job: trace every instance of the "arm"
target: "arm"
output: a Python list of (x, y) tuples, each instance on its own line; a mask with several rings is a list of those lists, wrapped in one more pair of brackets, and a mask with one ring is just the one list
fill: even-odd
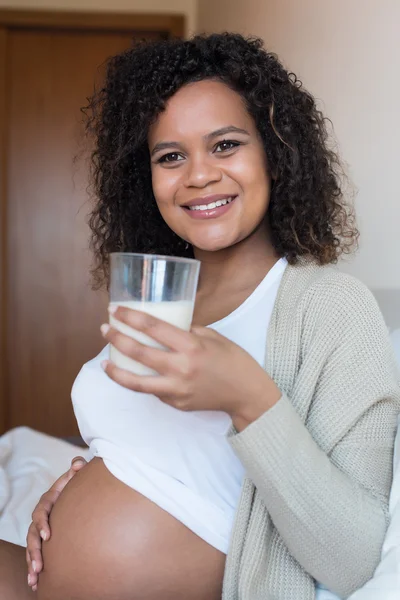
[[(308, 419), (314, 430), (339, 428), (338, 407), (344, 407), (346, 420), (350, 417), (351, 425), (339, 437), (332, 447), (323, 451), (314, 439), (285, 394), (275, 405), (238, 434), (231, 437), (230, 442), (257, 488), (276, 527), (291, 554), (311, 576), (341, 597), (347, 597), (371, 578), (378, 563), (388, 520), (387, 503), (391, 483), (393, 446), (400, 396), (396, 373), (385, 328), (373, 299), (365, 292), (360, 305), (360, 294), (354, 294), (357, 301), (346, 303), (346, 315), (341, 328), (336, 327), (335, 349), (329, 354), (314, 391)], [(319, 343), (318, 336), (326, 338), (330, 323), (324, 316), (324, 325), (313, 343)]]

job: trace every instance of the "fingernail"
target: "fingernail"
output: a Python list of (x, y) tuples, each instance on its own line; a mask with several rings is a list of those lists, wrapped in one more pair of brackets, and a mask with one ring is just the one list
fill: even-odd
[(110, 328), (110, 325), (108, 324), (102, 324), (100, 328), (101, 331), (103, 335), (105, 335), (109, 332)]
[(36, 561), (32, 561), (32, 567), (34, 572), (36, 573), (36, 568), (37, 564), (36, 566)]
[(46, 541), (47, 537), (47, 535), (45, 531), (43, 530), (41, 530), (40, 533), (41, 538), (45, 541)]
[(109, 313), (113, 314), (117, 311), (118, 307), (118, 305), (112, 304), (111, 303), (108, 307), (108, 309)]
[(31, 584), (31, 576), (32, 575), (28, 574), (28, 579), (27, 577), (28, 583), (29, 587)]
[(32, 591), (35, 592), (37, 591), (37, 585), (33, 585), (35, 586), (32, 586)]
[(103, 370), (105, 370), (108, 364), (108, 361), (107, 360), (103, 360), (101, 363), (101, 368), (102, 366)]

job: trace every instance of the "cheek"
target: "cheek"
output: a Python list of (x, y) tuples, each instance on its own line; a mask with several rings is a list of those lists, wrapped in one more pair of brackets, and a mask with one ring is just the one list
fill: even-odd
[(153, 193), (161, 210), (161, 206), (167, 208), (174, 205), (176, 194), (179, 184), (180, 174), (176, 171), (163, 169), (156, 166), (152, 171), (152, 183)]
[(245, 193), (247, 200), (251, 200), (251, 204), (255, 210), (268, 206), (270, 193), (270, 177), (268, 173), (264, 156), (259, 152), (252, 152), (247, 155), (245, 160), (238, 161), (235, 166), (235, 172), (231, 174), (238, 182)]
[(182, 233), (180, 225), (180, 221), (176, 207), (177, 205), (176, 195), (179, 188), (180, 175), (178, 171), (158, 170), (154, 169), (152, 172), (152, 184), (153, 192), (159, 212), (169, 228), (173, 230), (176, 234), (182, 237)]

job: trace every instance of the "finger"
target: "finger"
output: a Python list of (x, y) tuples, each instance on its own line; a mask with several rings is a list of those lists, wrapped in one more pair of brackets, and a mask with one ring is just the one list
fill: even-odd
[(75, 471), (71, 467), (68, 472), (62, 475), (45, 494), (43, 494), (37, 506), (32, 514), (32, 520), (41, 538), (45, 541), (49, 540), (51, 533), (48, 521), (49, 519), (49, 515), (53, 507), (59, 496), (71, 478), (75, 475)]
[(44, 541), (48, 541), (51, 535), (49, 524), (49, 515), (60, 494), (57, 490), (50, 490), (42, 496), (37, 506), (32, 514), (32, 520), (40, 538)]
[(120, 385), (130, 390), (142, 393), (152, 394), (159, 397), (174, 395), (176, 392), (173, 380), (167, 377), (161, 376), (146, 376), (136, 375), (126, 370), (118, 368), (115, 364), (110, 361), (103, 361), (101, 365), (108, 376)]
[(26, 548), (26, 559), (28, 570), (28, 575), (31, 575), (30, 579), (33, 580), (32, 585), (35, 583), (34, 578), (36, 578), (37, 567), (37, 563), (36, 560), (32, 561), (30, 553), (28, 548)]
[(126, 356), (156, 371), (157, 373), (165, 375), (169, 373), (173, 370), (174, 356), (175, 352), (171, 352), (145, 345), (120, 332), (106, 323), (101, 326), (103, 337), (118, 350)]
[(26, 549), (26, 560), (28, 568), (28, 575), (27, 582), (28, 580), (28, 585), (31, 586), (35, 585), (37, 583), (36, 578), (37, 580), (37, 576), (34, 571), (32, 565), (32, 563), (28, 549)]
[(187, 352), (192, 350), (195, 340), (191, 333), (155, 317), (146, 313), (128, 308), (114, 305), (109, 305), (109, 313), (116, 319), (132, 328), (142, 332), (158, 342), (164, 346), (180, 352)]
[(76, 456), (78, 457), (74, 457), (71, 462), (71, 469), (73, 469), (75, 473), (76, 472), (80, 470), (89, 463), (82, 457), (80, 456)]
[(43, 565), (41, 550), (41, 539), (33, 523), (32, 523), (28, 531), (27, 542), (26, 557), (28, 565), (28, 572), (31, 576), (32, 585), (36, 584), (38, 574), (42, 571)]
[(39, 574), (43, 567), (42, 552), (42, 540), (34, 524), (32, 522), (28, 530), (27, 539), (27, 560), (29, 560), (32, 568), (32, 572)]
[(44, 541), (48, 541), (51, 535), (50, 528), (48, 522), (50, 512), (54, 503), (49, 500), (41, 499), (40, 503), (39, 503), (32, 514), (32, 520), (40, 538)]
[(30, 568), (28, 571), (27, 581), (29, 586), (31, 587), (35, 586), (38, 582), (38, 577)]
[[(71, 468), (65, 473), (58, 478), (51, 487), (47, 493), (52, 497), (53, 495), (58, 497), (68, 483), (76, 473), (74, 469), (72, 469), (72, 463)], [(80, 460), (85, 460), (80, 457), (76, 458)], [(74, 458), (72, 462), (76, 461)]]

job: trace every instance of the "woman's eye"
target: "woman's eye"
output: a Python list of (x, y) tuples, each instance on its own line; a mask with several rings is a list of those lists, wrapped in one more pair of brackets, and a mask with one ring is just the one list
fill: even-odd
[[(216, 152), (223, 152), (231, 150), (236, 147), (240, 145), (240, 143), (235, 141), (232, 141), (226, 140), (217, 144), (216, 148)], [(217, 149), (220, 148), (220, 150)]]
[(180, 154), (176, 153), (170, 153), (161, 157), (158, 161), (160, 163), (170, 163), (177, 162), (183, 159)]

